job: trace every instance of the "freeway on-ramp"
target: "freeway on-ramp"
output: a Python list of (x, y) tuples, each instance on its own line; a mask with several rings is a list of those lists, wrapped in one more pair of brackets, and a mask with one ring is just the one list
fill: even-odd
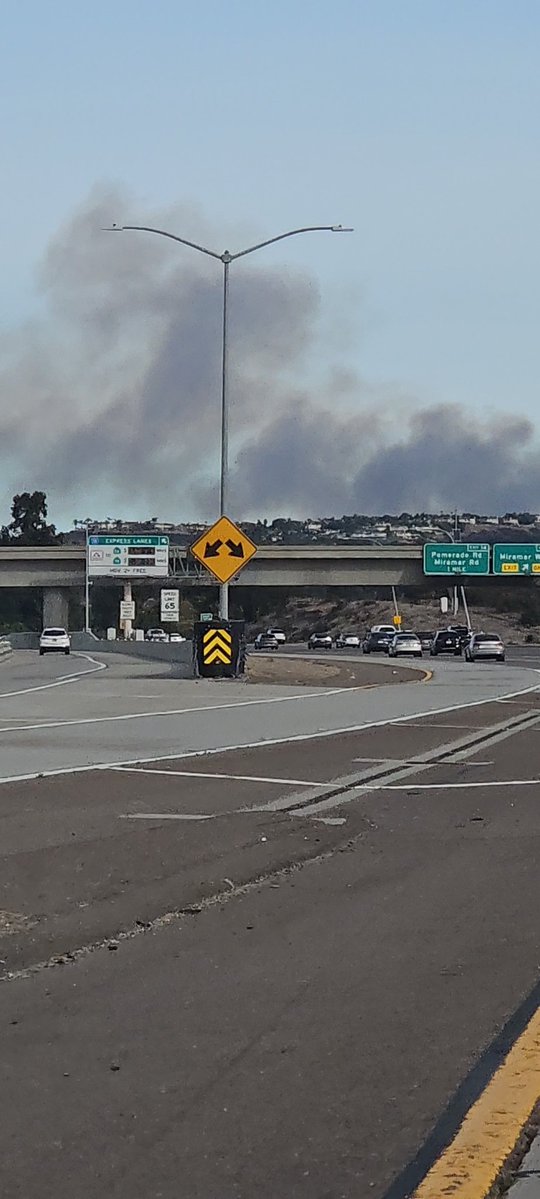
[[(466, 1199), (485, 1199), (490, 1175), (527, 1122), (525, 1098), (515, 1107), (516, 1084), (534, 1094), (528, 1026), (538, 1002), (540, 695), (536, 661), (470, 667), (462, 662), (435, 663), (432, 680), (394, 683), (391, 664), (381, 664), (379, 684), (318, 687), (199, 682), (176, 676), (168, 666), (96, 652), (67, 659), (15, 653), (0, 666), (0, 809), (2, 884), (0, 927), (3, 1119), (0, 1128), (0, 1191), (15, 1198), (218, 1199), (406, 1199), (427, 1175), (438, 1199), (450, 1187), (443, 1150), (454, 1143), (453, 1172), (467, 1168), (467, 1152), (454, 1139), (464, 1116), (471, 1109), (482, 1168)], [(510, 1056), (490, 1115), (489, 1082), (513, 1046), (521, 1053), (519, 1081)]]

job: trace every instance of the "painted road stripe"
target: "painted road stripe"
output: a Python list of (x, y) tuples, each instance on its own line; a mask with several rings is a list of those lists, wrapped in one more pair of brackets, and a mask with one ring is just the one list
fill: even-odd
[(451, 1196), (455, 1199), (486, 1199), (513, 1151), (540, 1097), (540, 1009), (538, 1009), (518, 1039), (482, 1094), (467, 1114), (454, 1140), (430, 1170), (413, 1195), (413, 1199), (440, 1199), (444, 1196)]
[(128, 813), (120, 816), (119, 819), (136, 820), (169, 820), (200, 821), (214, 819), (216, 814), (188, 814), (166, 813)]
[[(500, 788), (505, 787), (540, 786), (540, 778), (536, 779), (475, 781), (432, 783), (423, 784), (412, 782), (405, 784), (359, 784), (353, 790), (381, 790), (404, 791), (461, 789), (486, 788), (495, 787)], [(445, 765), (439, 762), (432, 765)]]
[(328, 782), (321, 782), (261, 776), (250, 776), (222, 773), (195, 771), (181, 771), (143, 767), (117, 766), (110, 768), (115, 772), (160, 775), (168, 777), (178, 777), (212, 779), (216, 779), (256, 783), (313, 787), (328, 787)]

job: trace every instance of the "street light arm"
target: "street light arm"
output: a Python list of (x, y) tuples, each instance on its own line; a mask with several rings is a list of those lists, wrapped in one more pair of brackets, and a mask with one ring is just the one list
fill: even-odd
[(166, 237), (203, 253), (216, 259), (221, 260), (221, 255), (198, 244), (192, 242), (166, 231), (151, 227), (126, 225), (119, 226), (114, 225), (107, 231), (121, 231), (128, 230), (145, 231)]
[(343, 232), (352, 232), (353, 228), (346, 228), (339, 225), (331, 226), (316, 226), (300, 228), (291, 230), (252, 246), (246, 249), (230, 255), (230, 261), (235, 260), (276, 242), (297, 235), (310, 232), (320, 231)]

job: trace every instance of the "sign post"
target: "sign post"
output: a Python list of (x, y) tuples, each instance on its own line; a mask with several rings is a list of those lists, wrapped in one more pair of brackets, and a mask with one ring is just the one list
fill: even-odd
[(423, 567), (425, 575), (489, 575), (490, 569), (490, 547), (488, 543), (456, 543), (452, 544), (432, 543), (425, 543), (423, 549)]

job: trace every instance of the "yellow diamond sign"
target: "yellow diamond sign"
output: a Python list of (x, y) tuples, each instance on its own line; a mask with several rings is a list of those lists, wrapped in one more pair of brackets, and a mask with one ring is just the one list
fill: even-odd
[(210, 571), (219, 582), (226, 583), (240, 572), (257, 551), (257, 547), (243, 531), (226, 516), (223, 516), (191, 546), (191, 551), (195, 558)]

